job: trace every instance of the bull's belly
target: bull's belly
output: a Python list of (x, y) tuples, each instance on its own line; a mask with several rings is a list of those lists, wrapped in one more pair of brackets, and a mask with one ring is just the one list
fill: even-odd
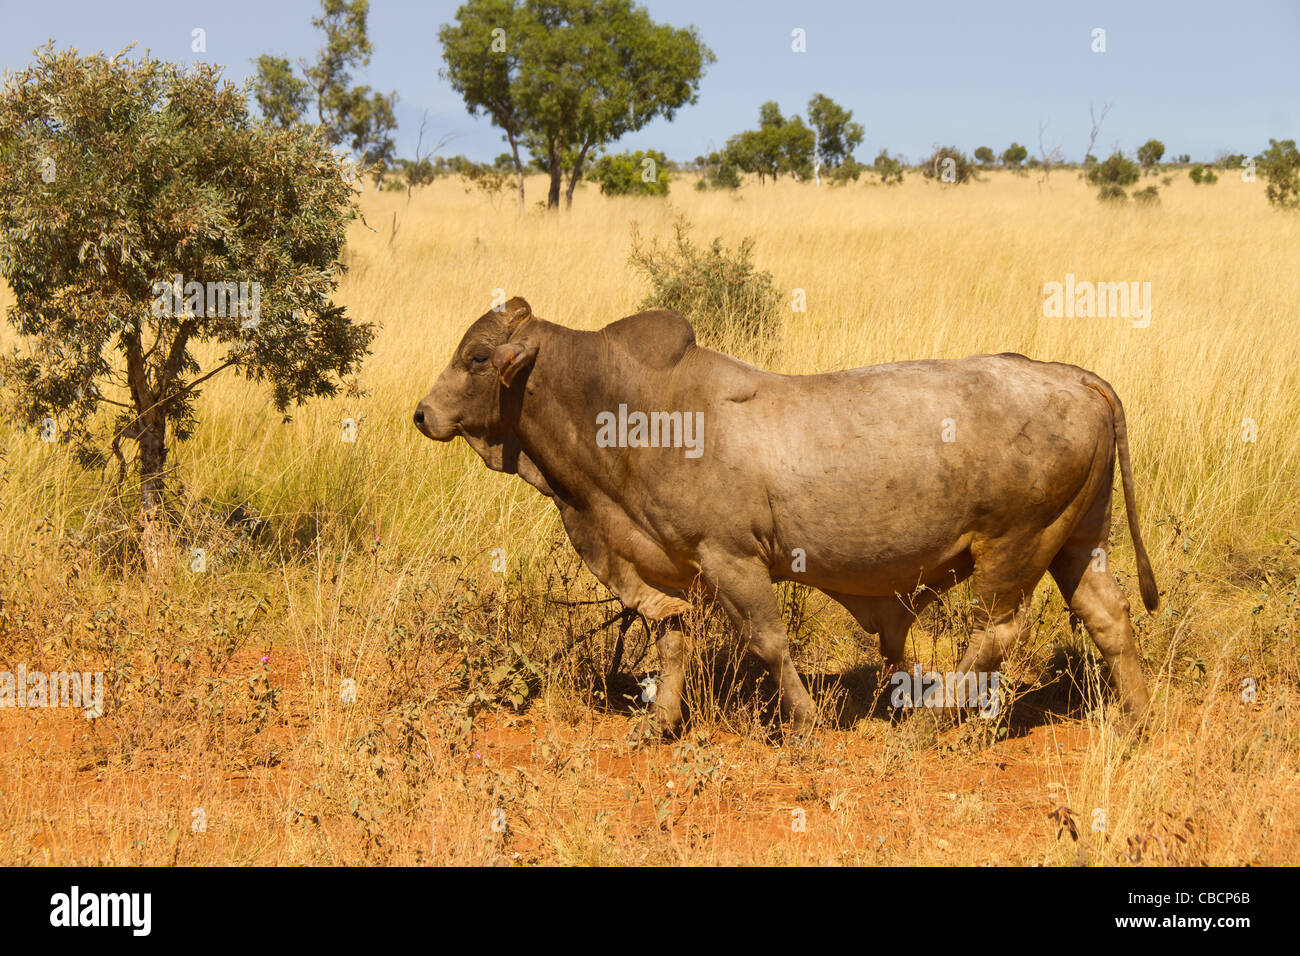
[(865, 596), (886, 596), (910, 593), (922, 587), (943, 590), (968, 576), (973, 565), (970, 549), (970, 535), (959, 535), (942, 547), (916, 547), (907, 542), (894, 542), (891, 547), (882, 550), (873, 542), (864, 542), (860, 550), (852, 551), (853, 541), (831, 551), (819, 551), (815, 546), (798, 554), (782, 555), (773, 562), (771, 572), (774, 580), (790, 580), (828, 591)]

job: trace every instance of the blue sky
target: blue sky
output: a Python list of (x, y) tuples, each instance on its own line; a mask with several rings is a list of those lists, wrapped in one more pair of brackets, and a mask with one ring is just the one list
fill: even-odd
[[(694, 24), (718, 58), (702, 82), (698, 103), (623, 139), (621, 147), (659, 149), (682, 160), (721, 146), (730, 134), (756, 124), (759, 103), (775, 98), (785, 112), (803, 112), (812, 93), (822, 92), (851, 109), (867, 131), (858, 158), (868, 161), (883, 147), (917, 160), (938, 144), (1001, 149), (1015, 139), (1037, 152), (1040, 122), (1047, 123), (1046, 146), (1059, 145), (1069, 159), (1080, 159), (1087, 144), (1089, 103), (1114, 103), (1095, 150), (1102, 154), (1117, 146), (1131, 152), (1148, 137), (1162, 139), (1169, 154), (1211, 159), (1220, 151), (1256, 153), (1272, 138), (1300, 138), (1300, 1), (1266, 0), (1239, 5), (1219, 2), (947, 2), (812, 2), (647, 0), (654, 19), (680, 26)], [(262, 52), (309, 58), (319, 42), (309, 22), (320, 8), (316, 0), (93, 0), (0, 0), (0, 69), (22, 68), (43, 42), (111, 53), (133, 42), (164, 59), (220, 62), (234, 81), (248, 77), (251, 59)], [(428, 110), (430, 137), (458, 136), (443, 152), (488, 160), (504, 149), (499, 134), (485, 119), (474, 119), (438, 74), (441, 61), (436, 29), (452, 18), (459, 3), (371, 0), (370, 33), (376, 51), (361, 81), (399, 93), (399, 154), (412, 155), (422, 113)], [(191, 30), (206, 30), (207, 54), (191, 53)], [(791, 52), (791, 30), (806, 30), (807, 52)], [(1092, 52), (1093, 29), (1106, 30), (1106, 53)]]

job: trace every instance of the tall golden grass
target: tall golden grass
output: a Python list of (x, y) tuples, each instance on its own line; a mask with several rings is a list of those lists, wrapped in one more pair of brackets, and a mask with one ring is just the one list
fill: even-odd
[[(1296, 653), (1300, 551), (1299, 218), (1268, 208), (1261, 187), (1227, 175), (1210, 188), (1177, 177), (1156, 208), (1103, 206), (1073, 171), (1057, 171), (1050, 181), (996, 173), (973, 185), (825, 186), (788, 182), (706, 193), (679, 179), (667, 200), (606, 197), (584, 185), (569, 212), (549, 215), (442, 180), (413, 194), (367, 192), (351, 232), (338, 302), (379, 329), (372, 354), (346, 394), (305, 406), (283, 424), (263, 393), (227, 373), (204, 389), (196, 437), (171, 451), (178, 494), (195, 519), (186, 533), (152, 544), (147, 571), (106, 563), (104, 540), (133, 534), (112, 475), (82, 471), (60, 447), (3, 424), (4, 480), (0, 503), (0, 666), (107, 668), (115, 690), (105, 718), (90, 725), (61, 712), (0, 712), (0, 862), (988, 862), (1295, 863), (1297, 822)], [(519, 480), (488, 472), (464, 444), (432, 445), (409, 419), (465, 329), (499, 294), (526, 296), (538, 316), (588, 330), (638, 310), (647, 286), (628, 264), (634, 222), (645, 237), (665, 236), (684, 214), (697, 240), (755, 238), (755, 262), (772, 273), (785, 307), (771, 365), (801, 374), (897, 360), (1007, 351), (1089, 367), (1113, 383), (1126, 405), (1142, 523), (1166, 604), (1137, 622), (1158, 711), (1152, 738), (1135, 743), (1113, 729), (1099, 695), (1010, 739), (964, 737), (955, 751), (914, 722), (892, 723), (844, 704), (875, 655), (841, 613), (814, 597), (800, 627), (800, 668), (840, 676), (841, 691), (823, 694), (829, 727), (812, 745), (789, 753), (766, 742), (760, 694), (733, 706), (704, 706), (719, 681), (698, 670), (696, 735), (680, 746), (630, 747), (616, 687), (595, 686), (574, 653), (545, 665), (540, 697), (522, 713), (464, 702), (476, 685), (446, 652), (466, 629), (486, 628), (541, 662), (612, 609), (539, 604), (543, 593), (603, 597), (573, 556), (550, 506)], [(1152, 321), (1043, 317), (1043, 285), (1071, 273), (1081, 280), (1151, 282)], [(1096, 666), (1045, 584), (1042, 623), (1024, 651), (1026, 682), (1049, 680), (1051, 648), (1073, 648), (1093, 680)], [(918, 625), (908, 649), (920, 661), (948, 653), (962, 632), (934, 616)], [(219, 520), (242, 503), (267, 524), (252, 543)], [(991, 747), (1032, 769), (1001, 778), (981, 756)], [(1128, 534), (1115, 534), (1121, 578), (1135, 592)], [(188, 570), (195, 546), (210, 550), (205, 574)], [(1079, 841), (1060, 825), (1063, 807), (1081, 819)], [(343, 679), (357, 680), (356, 704), (339, 700)], [(790, 829), (796, 804), (810, 820), (807, 831)], [(1095, 807), (1106, 810), (1106, 831), (1090, 831)], [(341, 440), (346, 418), (358, 421), (355, 444)], [(190, 828), (196, 807), (204, 807), (207, 832)]]

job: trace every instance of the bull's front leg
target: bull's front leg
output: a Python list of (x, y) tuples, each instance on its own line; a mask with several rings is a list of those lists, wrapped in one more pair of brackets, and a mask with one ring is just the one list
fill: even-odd
[(685, 642), (679, 617), (673, 616), (653, 622), (653, 630), (663, 672), (656, 684), (652, 710), (655, 720), (666, 735), (673, 736), (679, 734), (682, 724), (682, 696), (686, 666)]

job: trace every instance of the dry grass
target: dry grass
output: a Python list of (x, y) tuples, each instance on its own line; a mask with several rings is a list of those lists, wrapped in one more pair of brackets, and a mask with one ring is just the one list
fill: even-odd
[[(362, 208), (378, 232), (354, 225), (340, 301), (382, 330), (352, 394), (308, 406), (283, 425), (265, 399), (228, 376), (206, 390), (196, 439), (173, 452), (190, 521), (150, 543), (153, 567), (122, 572), (113, 543), (135, 535), (108, 478), (79, 470), (60, 448), (0, 425), (0, 668), (106, 670), (106, 716), (91, 724), (66, 711), (0, 711), (0, 863), (912, 863), (1296, 863), (1300, 814), (1297, 652), (1300, 576), (1300, 381), (1293, 319), (1300, 311), (1300, 219), (1268, 209), (1261, 186), (1226, 177), (1208, 189), (1178, 178), (1157, 209), (1105, 209), (1072, 173), (1057, 173), (1050, 188), (1006, 174), (966, 187), (753, 185), (736, 194), (698, 192), (679, 181), (667, 201), (606, 198), (584, 186), (570, 214), (524, 216), (445, 180), (417, 194), (366, 195)], [(870, 642), (822, 597), (785, 590), (803, 671), (813, 676), (827, 725), (806, 747), (773, 746), (762, 681), (729, 659), (712, 616), (695, 627), (694, 732), (681, 746), (628, 742), (638, 707), (630, 678), (605, 686), (613, 635), (603, 630), (567, 653), (562, 647), (614, 609), (547, 603), (605, 596), (574, 558), (548, 505), (521, 481), (488, 472), (464, 445), (433, 446), (410, 426), (410, 415), (469, 322), (503, 289), (549, 319), (588, 329), (634, 311), (646, 290), (627, 264), (634, 220), (646, 237), (667, 236), (679, 212), (694, 222), (696, 239), (756, 237), (755, 257), (786, 297), (805, 289), (807, 313), (786, 311), (773, 365), (803, 373), (900, 359), (1008, 351), (1085, 365), (1112, 381), (1127, 407), (1143, 523), (1165, 605), (1135, 621), (1157, 703), (1154, 734), (1136, 743), (1113, 729), (1088, 642), (1069, 633), (1058, 595), (1043, 586), (1036, 632), (1010, 668), (1022, 696), (1005, 722), (940, 729), (920, 719), (890, 720), (872, 706), (880, 662)], [(1154, 320), (1142, 330), (1121, 319), (1043, 319), (1042, 284), (1077, 278), (1152, 282)], [(948, 660), (962, 634), (959, 596), (915, 628), (908, 652), (919, 661)], [(221, 524), (244, 501), (265, 524), (255, 537)], [(628, 637), (634, 679), (654, 668), (638, 627)], [(1128, 535), (1116, 535), (1121, 580), (1135, 592)], [(188, 571), (192, 546), (208, 550), (207, 573)], [(360, 420), (356, 444), (340, 441), (342, 419)], [(1258, 681), (1256, 702), (1242, 702), (1242, 679)], [(354, 705), (339, 699), (347, 678), (358, 686)], [(1257, 441), (1241, 440), (1245, 418), (1257, 423)], [(495, 548), (504, 549), (507, 573), (492, 571)], [(518, 714), (509, 693), (529, 694)]]

